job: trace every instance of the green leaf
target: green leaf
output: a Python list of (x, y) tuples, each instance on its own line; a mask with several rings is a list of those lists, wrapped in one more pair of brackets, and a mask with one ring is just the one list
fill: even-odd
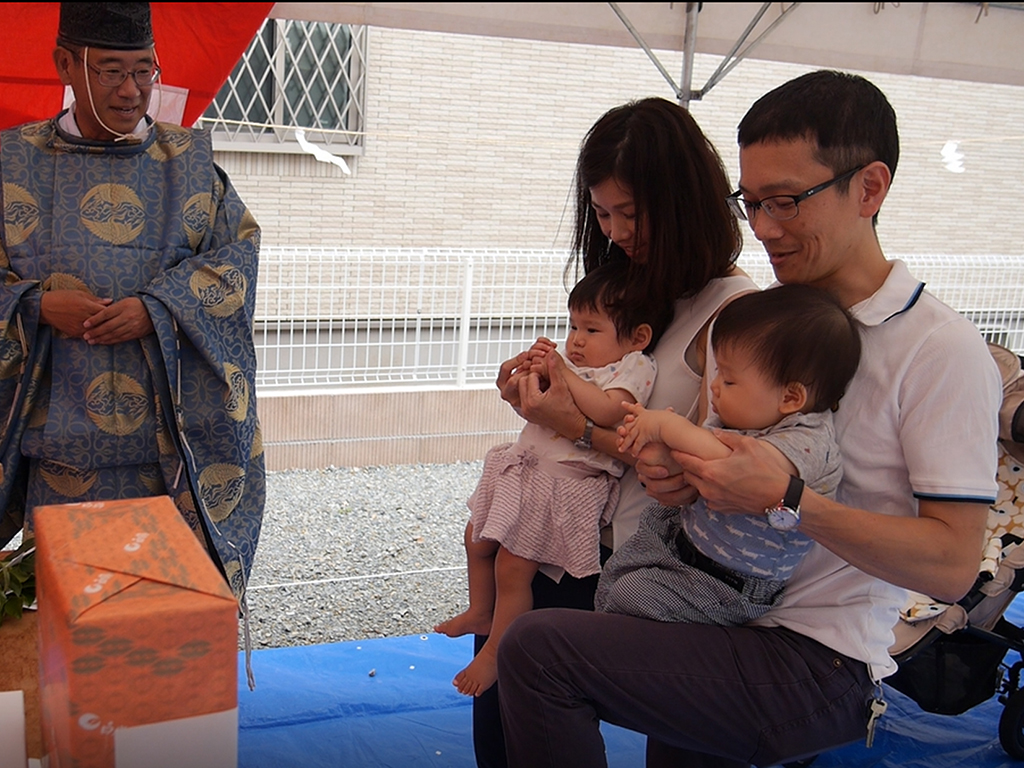
[(20, 546), (0, 560), (0, 625), (5, 617), (16, 618), (22, 615), (23, 607), (31, 605), (35, 600), (35, 542), (32, 536), (24, 537)]

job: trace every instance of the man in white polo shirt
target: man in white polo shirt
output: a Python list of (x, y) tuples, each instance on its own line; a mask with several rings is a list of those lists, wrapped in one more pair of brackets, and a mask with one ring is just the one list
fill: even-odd
[(774, 468), (755, 439), (722, 435), (735, 452), (727, 459), (706, 462), (678, 453), (682, 476), (667, 469), (645, 481), (661, 503), (677, 504), (688, 498), (681, 480), (691, 483), (716, 511), (736, 513), (763, 508), (771, 525), (798, 528), (818, 542), (789, 584), (781, 606), (753, 624), (736, 628), (660, 623), (632, 617), (561, 610), (533, 611), (512, 625), (499, 648), (499, 681), (510, 766), (604, 766), (600, 719), (648, 734), (647, 766), (761, 766), (808, 756), (866, 736), (883, 706), (878, 682), (896, 669), (887, 651), (906, 588), (949, 601), (960, 599), (976, 578), (989, 503), (995, 499), (996, 436), (1001, 389), (997, 368), (975, 327), (929, 294), (900, 261), (886, 261), (875, 232), (876, 217), (888, 191), (899, 155), (895, 115), (884, 95), (867, 79), (821, 70), (779, 86), (753, 105), (739, 126), (741, 185), (730, 201), (765, 247), (779, 282), (812, 284), (833, 292), (864, 325), (862, 363), (835, 415), (845, 474), (836, 501), (824, 499)]

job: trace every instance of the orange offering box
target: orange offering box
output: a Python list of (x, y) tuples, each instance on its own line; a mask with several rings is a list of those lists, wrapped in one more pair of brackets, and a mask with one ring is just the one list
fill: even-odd
[(122, 768), (199, 767), (234, 768), (237, 764), (237, 601), (211, 560), (168, 496), (137, 499), (46, 506), (35, 509), (37, 587), (40, 640), (40, 678), (43, 742), (50, 768)]

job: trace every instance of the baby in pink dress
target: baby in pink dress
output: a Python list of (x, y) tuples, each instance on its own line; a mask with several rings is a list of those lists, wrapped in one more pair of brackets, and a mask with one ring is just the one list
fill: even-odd
[[(565, 382), (577, 406), (589, 422), (583, 437), (574, 442), (547, 428), (527, 423), (516, 442), (496, 446), (487, 453), (482, 477), (468, 502), (472, 515), (464, 536), (467, 552), (470, 606), (466, 611), (434, 627), (437, 632), (454, 637), (470, 633), (490, 636), (476, 657), (452, 682), (466, 695), (480, 695), (497, 681), (496, 650), (502, 634), (515, 617), (533, 608), (531, 583), (542, 563), (548, 575), (565, 573), (580, 578), (600, 572), (599, 531), (616, 507), (619, 491), (618, 480), (627, 468), (623, 462), (589, 447), (592, 426), (616, 427), (626, 414), (624, 403), (647, 404), (656, 374), (656, 362), (643, 351), (652, 347), (665, 324), (621, 317), (616, 302), (626, 287), (626, 268), (619, 265), (606, 265), (592, 271), (575, 286), (569, 298), (570, 330), (563, 354)], [(559, 354), (550, 340), (540, 337), (529, 351), (529, 359), (512, 375), (545, 377), (548, 367), (546, 356)]]

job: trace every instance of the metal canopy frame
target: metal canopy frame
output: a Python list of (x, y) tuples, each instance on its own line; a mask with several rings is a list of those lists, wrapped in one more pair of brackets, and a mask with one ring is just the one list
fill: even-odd
[[(817, 2), (779, 3), (778, 12), (763, 2), (655, 3), (430, 3), (360, 2), (306, 3), (277, 3), (271, 13), (272, 17), (476, 35), (622, 47), (641, 46), (683, 104), (704, 97), (740, 62), (756, 54), (758, 58), (824, 67), (1024, 86), (1024, 57), (1020, 56), (1020, 40), (1024, 39), (1024, 3), (917, 3)], [(724, 56), (719, 68), (701, 89), (692, 88), (694, 53)], [(652, 51), (681, 51), (684, 55), (681, 82), (677, 83)]]
[(681, 84), (677, 85), (648, 44), (617, 3), (609, 2), (610, 6), (639, 45), (645, 52), (672, 88), (680, 104), (688, 109), (690, 101), (701, 99), (736, 66), (750, 55), (764, 39), (794, 10), (803, 3), (796, 2), (785, 8), (775, 20), (741, 51), (741, 49), (772, 4), (765, 1), (702, 89), (692, 90), (693, 64), (699, 11), (704, 3), (686, 3), (686, 25), (683, 52), (683, 64)]

